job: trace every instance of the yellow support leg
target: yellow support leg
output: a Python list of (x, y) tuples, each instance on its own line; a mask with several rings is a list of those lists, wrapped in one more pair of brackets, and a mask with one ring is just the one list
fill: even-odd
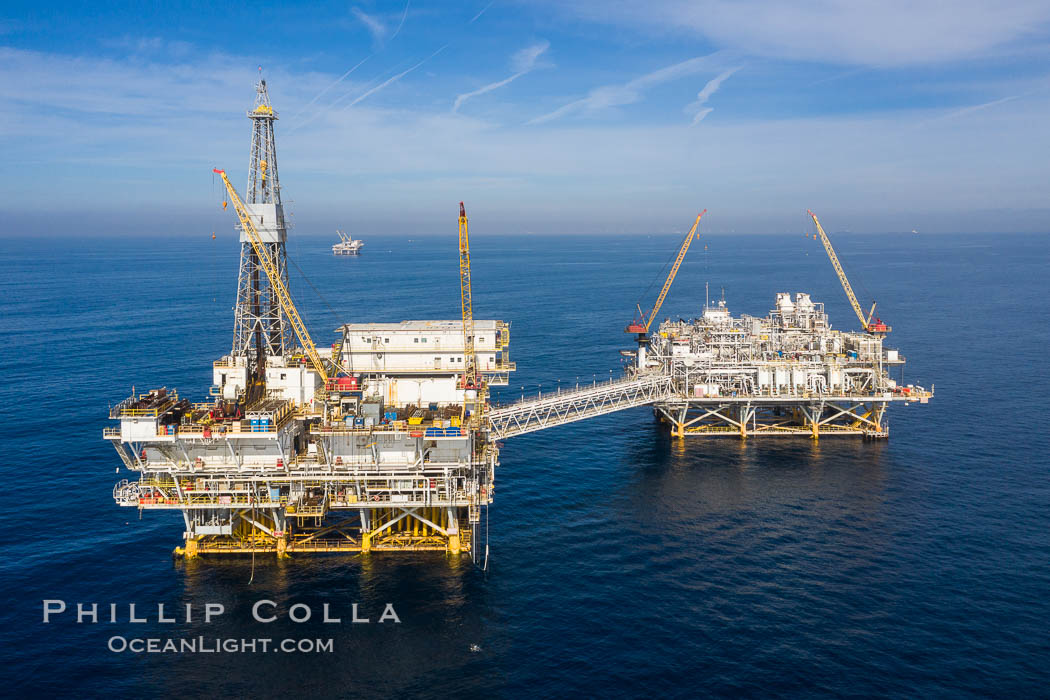
[(448, 517), (446, 512), (446, 523), (445, 528), (448, 535), (448, 551), (453, 554), (459, 554), (461, 551), (461, 543), (458, 525), (458, 521)]

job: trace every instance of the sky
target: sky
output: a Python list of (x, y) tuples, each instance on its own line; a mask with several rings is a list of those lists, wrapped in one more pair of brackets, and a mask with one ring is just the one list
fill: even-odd
[(227, 168), (239, 188), (246, 185), (254, 82), (264, 76), (279, 120), (275, 126), (283, 199), (299, 234), (326, 235), (338, 226), (366, 238), (368, 233), (422, 235), (454, 230), (459, 200), (466, 200), (473, 228), (497, 234), (627, 234), (683, 231), (704, 207), (710, 233), (780, 233), (806, 229), (806, 208), (817, 211), (829, 232), (1050, 232), (1050, 4), (1044, 0), (801, 0), (495, 1), (431, 2), (412, 0), (280, 4), (263, 2), (49, 3), (8, 1), (0, 11), (0, 235), (97, 234), (131, 235), (198, 234), (223, 223), (212, 167)]

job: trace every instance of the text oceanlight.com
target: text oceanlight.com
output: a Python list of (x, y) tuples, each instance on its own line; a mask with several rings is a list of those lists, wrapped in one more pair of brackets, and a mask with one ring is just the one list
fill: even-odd
[(332, 653), (334, 649), (334, 639), (294, 639), (288, 638), (277, 640), (266, 638), (239, 639), (233, 638), (210, 638), (202, 636), (186, 638), (127, 638), (119, 635), (109, 638), (107, 646), (110, 652), (121, 653), (265, 653), (269, 652), (286, 653)]

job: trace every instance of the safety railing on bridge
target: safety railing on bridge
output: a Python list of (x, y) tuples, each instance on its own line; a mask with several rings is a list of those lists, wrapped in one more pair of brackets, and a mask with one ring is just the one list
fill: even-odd
[(666, 374), (647, 374), (629, 378), (611, 380), (603, 383), (531, 398), (515, 403), (490, 409), (487, 416), (492, 434), (496, 439), (511, 437), (629, 408), (653, 403), (670, 397), (673, 392), (672, 379)]

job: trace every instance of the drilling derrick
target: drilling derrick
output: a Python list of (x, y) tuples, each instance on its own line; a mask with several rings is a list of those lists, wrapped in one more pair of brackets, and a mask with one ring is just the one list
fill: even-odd
[(265, 80), (261, 80), (256, 87), (257, 93), (253, 108), (246, 113), (252, 123), (252, 136), (248, 186), (244, 205), (257, 231), (263, 253), (270, 259), (265, 266), (242, 225), (240, 234), (241, 250), (232, 356), (245, 358), (252, 369), (253, 386), (259, 386), (265, 371), (265, 357), (282, 356), (291, 348), (290, 325), (283, 313), (276, 290), (267, 278), (265, 267), (274, 268), (286, 288), (288, 283), (285, 246), (286, 232), (278, 175), (274, 134), (274, 121), (278, 118), (270, 103)]

